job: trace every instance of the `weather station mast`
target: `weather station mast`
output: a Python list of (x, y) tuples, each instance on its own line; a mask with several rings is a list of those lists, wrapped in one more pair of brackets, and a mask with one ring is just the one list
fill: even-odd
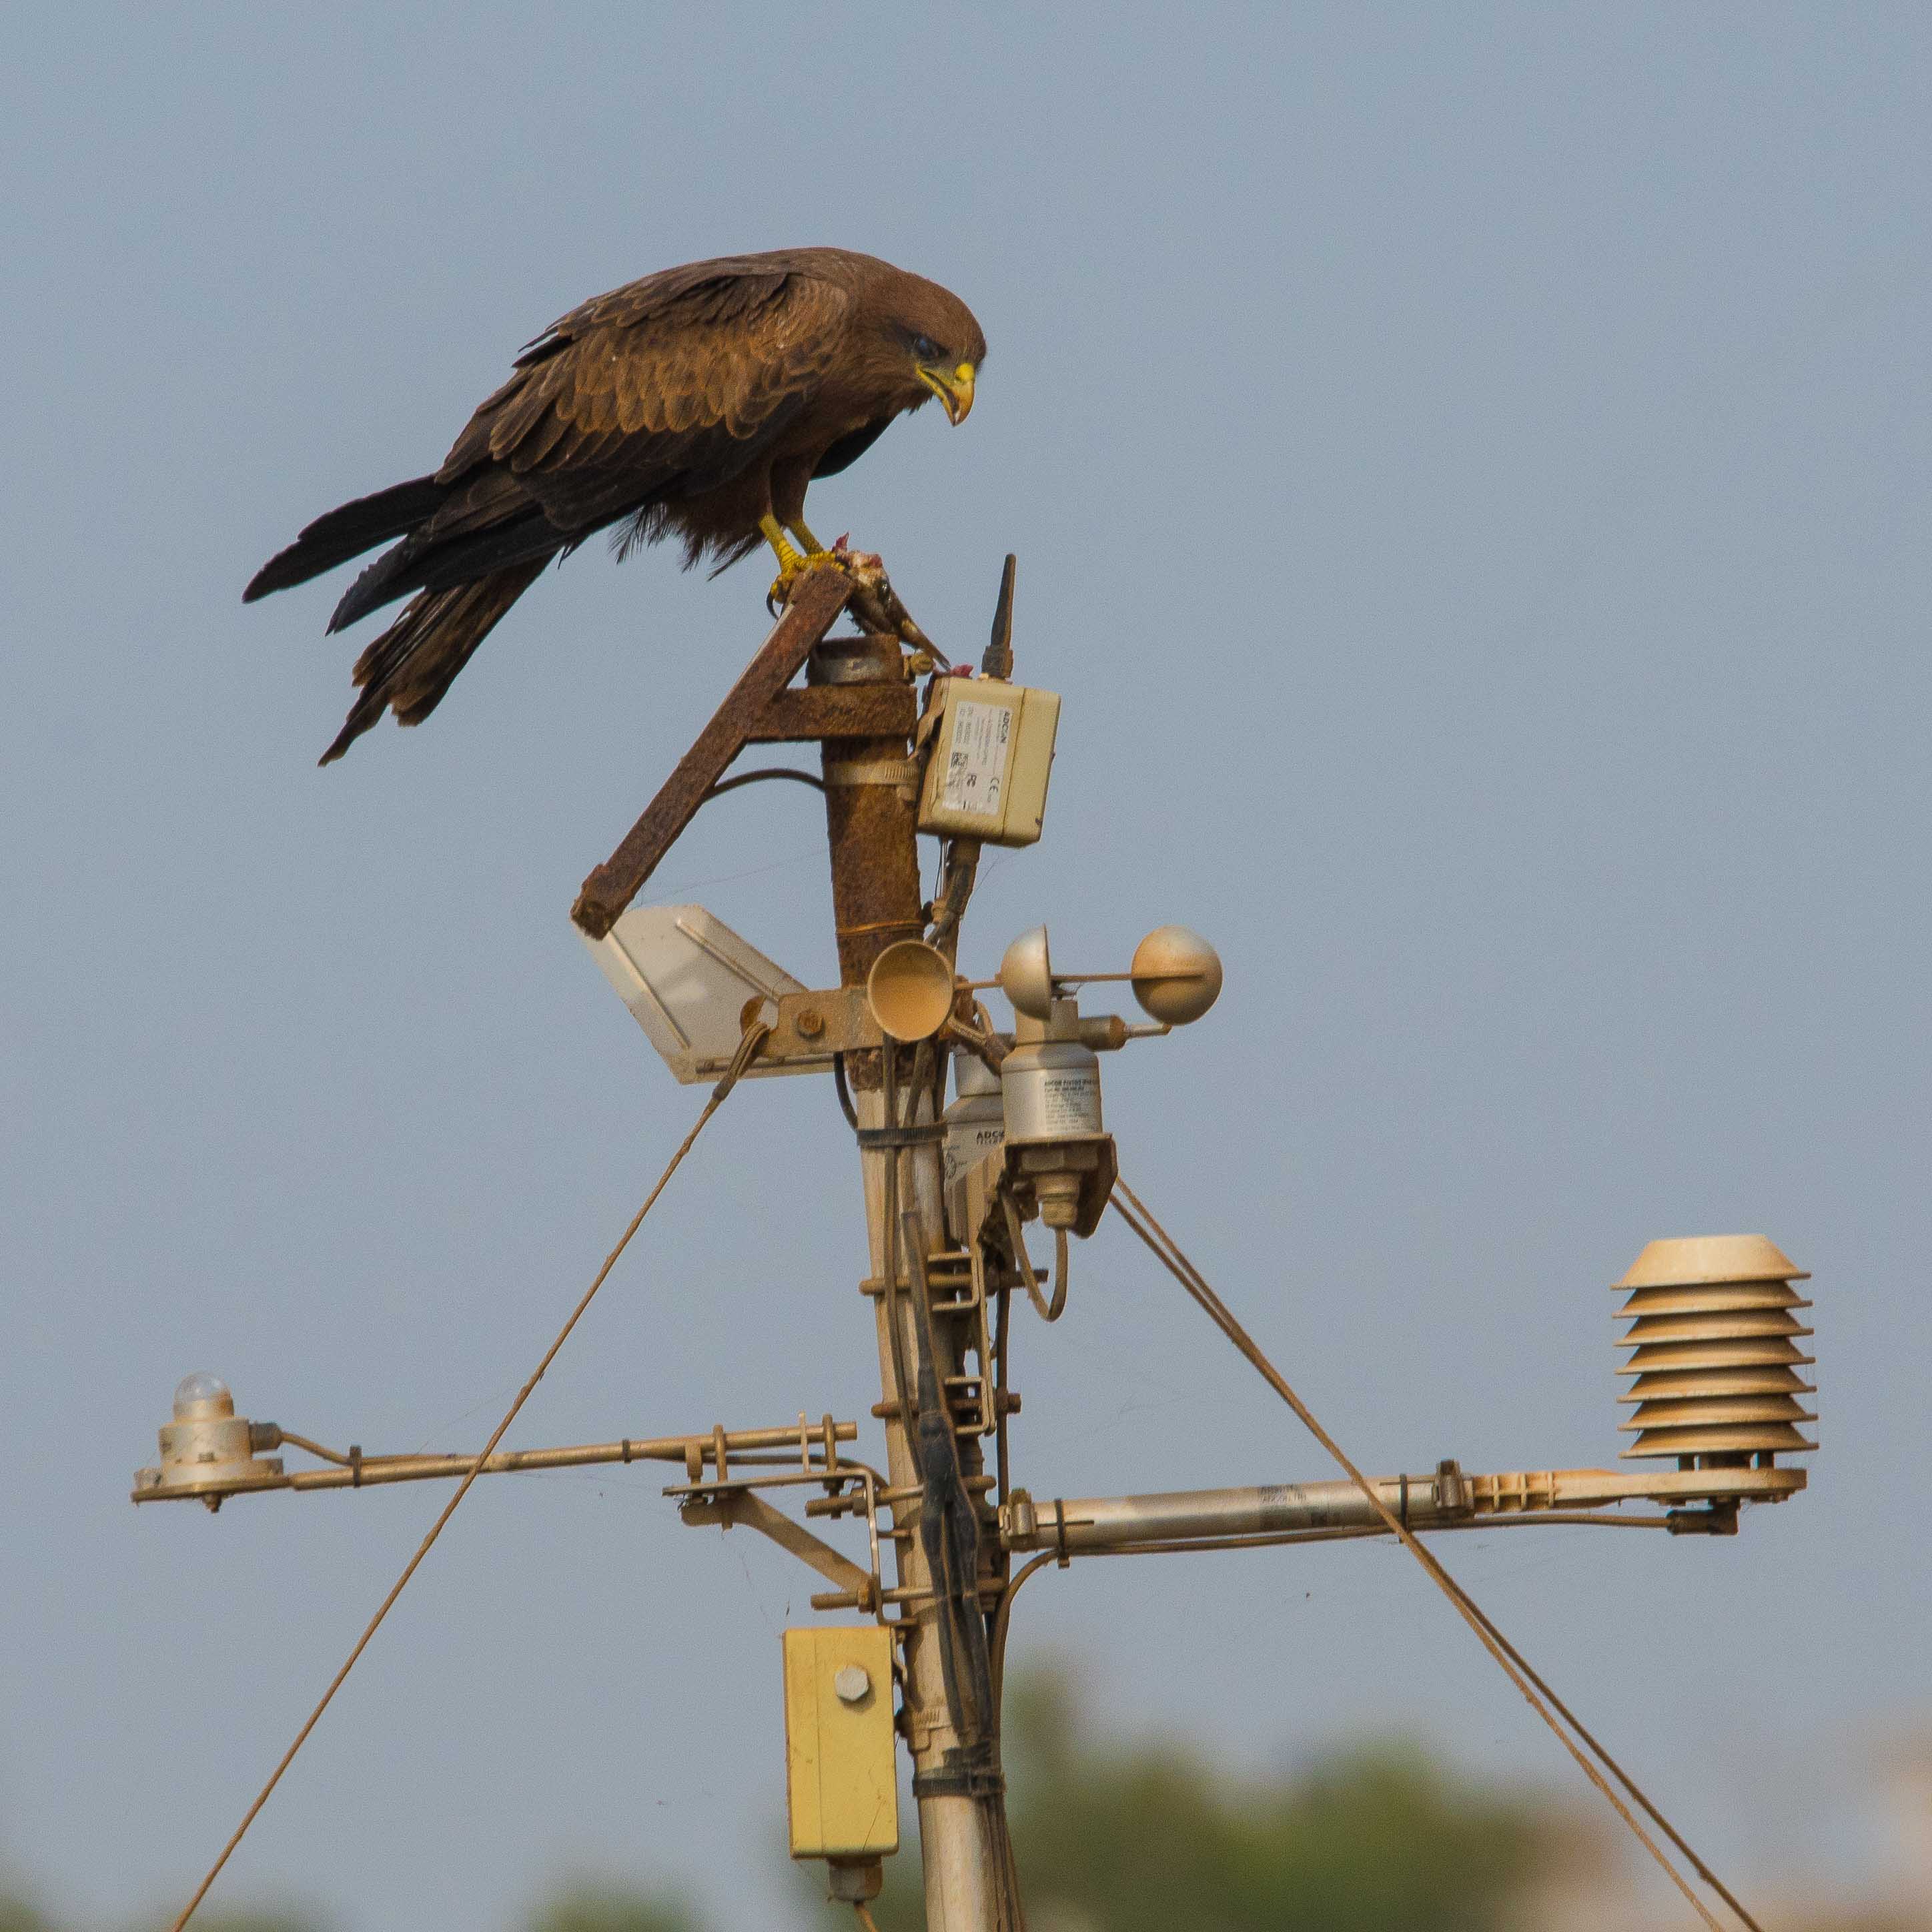
[[(885, 1858), (899, 1849), (900, 1752), (909, 1760), (931, 1932), (1007, 1932), (1024, 1922), (1006, 1817), (1000, 1744), (1003, 1662), (1018, 1590), (1044, 1568), (1123, 1551), (1182, 1554), (1325, 1540), (1394, 1538), (1408, 1549), (1708, 1926), (1720, 1923), (1678, 1862), (1742, 1925), (1756, 1922), (1440, 1562), (1424, 1537), (1468, 1527), (1610, 1522), (1706, 1537), (1734, 1534), (1745, 1505), (1785, 1501), (1805, 1486), (1788, 1456), (1808, 1450), (1799, 1268), (1760, 1235), (1652, 1240), (1622, 1280), (1634, 1468), (1468, 1472), (1450, 1458), (1424, 1472), (1370, 1478), (1348, 1458), (1126, 1180), (1102, 1112), (1103, 1057), (1204, 1018), (1221, 989), (1222, 964), (1208, 944), (1178, 926), (1156, 929), (1112, 970), (1064, 970), (1042, 926), (987, 952), (964, 945), (964, 926), (982, 849), (1029, 845), (1042, 835), (1060, 697), (1014, 681), (1014, 560), (1006, 559), (990, 642), (977, 674), (947, 669), (897, 600), (877, 558), (838, 548), (789, 575), (787, 602), (763, 646), (611, 857), (586, 878), (572, 914), (598, 964), (678, 1082), (711, 1087), (696, 1126), (490, 1439), (473, 1456), (372, 1455), (245, 1418), (212, 1376), (190, 1376), (133, 1495), (137, 1504), (455, 1479), (458, 1489), (180, 1919), (184, 1924), (470, 1486), (483, 1475), (599, 1462), (663, 1462), (684, 1522), (758, 1531), (819, 1573), (814, 1620), (783, 1634), (783, 1762), (792, 1856), (826, 1862), (829, 1892), (868, 1925)], [(866, 1419), (818, 1417), (545, 1448), (500, 1447), (518, 1412), (711, 1114), (749, 1081), (796, 1075), (829, 1082), (852, 1136), (866, 1216), (863, 1276), (881, 1395)], [(1022, 1328), (1069, 1312), (1072, 1251), (1111, 1212), (1144, 1243), (1336, 1460), (1339, 1477), (1214, 1490), (1070, 1499), (1021, 1468), (1014, 1370)], [(723, 788), (781, 778), (823, 791), (840, 983), (805, 986), (698, 906), (634, 903), (694, 812)], [(816, 744), (818, 770), (730, 767), (748, 748)], [(1122, 982), (1143, 1017), (1082, 1011), (1084, 988)], [(922, 899), (918, 840), (939, 842), (938, 890)]]

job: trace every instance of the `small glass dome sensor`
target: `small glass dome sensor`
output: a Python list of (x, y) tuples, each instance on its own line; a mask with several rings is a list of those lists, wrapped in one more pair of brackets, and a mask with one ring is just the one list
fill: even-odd
[(190, 1374), (178, 1384), (172, 1398), (172, 1412), (177, 1420), (187, 1420), (212, 1414), (226, 1416), (233, 1414), (233, 1400), (227, 1384), (216, 1375), (204, 1371)]

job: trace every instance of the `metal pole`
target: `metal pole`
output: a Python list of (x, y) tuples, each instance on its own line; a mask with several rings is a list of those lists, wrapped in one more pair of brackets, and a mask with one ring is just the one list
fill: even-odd
[[(944, 1244), (940, 1148), (931, 1142), (900, 1149), (861, 1148), (871, 1268), (866, 1287), (875, 1301), (890, 1481), (908, 1500), (892, 1504), (897, 1586), (914, 1594), (904, 1609), (904, 1727), (919, 1785), (932, 1778), (943, 1783), (961, 1739), (949, 1716), (940, 1605), (920, 1530), (921, 1477), (894, 1364), (916, 1363), (921, 1346), (937, 1345), (939, 1382), (960, 1369), (950, 1334), (920, 1329), (903, 1242), (893, 1238), (895, 1216), (914, 1215), (930, 1253)], [(832, 891), (842, 985), (860, 987), (885, 946), (924, 932), (917, 853), (916, 787), (903, 739), (827, 742), (823, 752)], [(916, 1798), (928, 1932), (1001, 1932), (1003, 1888), (1004, 1798), (950, 1792), (922, 1793)], [(903, 677), (898, 641), (880, 637), (821, 644), (807, 666), (812, 683), (858, 683)], [(888, 1125), (880, 1054), (854, 1054), (847, 1070), (855, 1112), (862, 1130)], [(976, 1437), (958, 1442), (964, 1474), (977, 1474), (982, 1462)], [(932, 1119), (929, 1090), (902, 1110), (915, 1124)], [(908, 1084), (911, 1054), (902, 1050), (898, 1090)], [(982, 1549), (992, 1540), (982, 1526)]]

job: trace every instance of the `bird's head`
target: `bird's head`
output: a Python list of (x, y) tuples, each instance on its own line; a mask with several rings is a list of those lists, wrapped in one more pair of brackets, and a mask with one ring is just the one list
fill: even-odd
[(928, 393), (938, 398), (952, 424), (963, 422), (973, 406), (977, 371), (987, 350), (984, 336), (971, 312), (958, 298), (938, 285), (909, 275), (890, 316), (890, 330), (904, 359), (910, 382), (924, 393), (912, 393), (908, 406), (920, 406)]

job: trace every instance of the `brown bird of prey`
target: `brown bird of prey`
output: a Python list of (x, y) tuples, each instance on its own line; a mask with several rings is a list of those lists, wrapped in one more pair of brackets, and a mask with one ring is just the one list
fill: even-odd
[(341, 506), (311, 524), (249, 583), (244, 602), (303, 581), (391, 539), (401, 538), (358, 576), (332, 614), (331, 633), (402, 597), (411, 601), (355, 664), (360, 694), (321, 763), (332, 761), (392, 706), (400, 723), (416, 724), (432, 711), (481, 641), (552, 558), (567, 554), (594, 532), (620, 524), (620, 552), (673, 533), (682, 539), (686, 568), (709, 555), (722, 570), (767, 542), (778, 562), (778, 594), (824, 549), (802, 520), (808, 484), (855, 462), (896, 417), (935, 396), (956, 425), (970, 412), (986, 340), (967, 306), (944, 288), (872, 256), (833, 248), (806, 248), (702, 261), (650, 275), (581, 304), (533, 340), (518, 358), (512, 378), (479, 406), (438, 470)]

